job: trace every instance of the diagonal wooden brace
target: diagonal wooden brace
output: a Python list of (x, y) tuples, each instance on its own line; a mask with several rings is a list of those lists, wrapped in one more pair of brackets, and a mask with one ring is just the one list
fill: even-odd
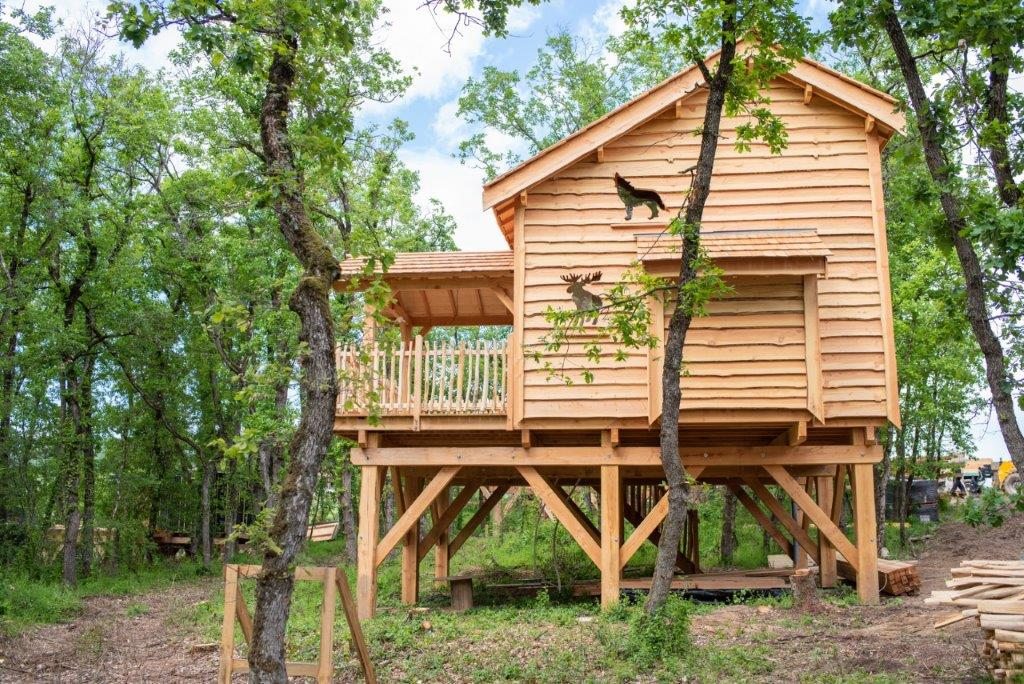
[(518, 470), (533, 490), (570, 534), (596, 566), (600, 567), (601, 560), (600, 537), (595, 538), (592, 529), (580, 521), (573, 509), (565, 503), (566, 496), (563, 490), (560, 497), (554, 488), (533, 466), (519, 466)]
[(464, 526), (456, 536), (449, 544), (449, 554), (452, 558), (465, 542), (486, 518), (508, 490), (510, 485), (500, 485), (494, 489), (481, 505), (477, 511)]
[(753, 476), (744, 476), (743, 481), (758, 497), (768, 508), (805, 552), (817, 563), (819, 559), (817, 545), (800, 525), (781, 504), (759, 479)]
[(421, 541), (419, 547), (419, 560), (422, 560), (437, 541), (447, 530), (468, 503), (476, 493), (480, 485), (480, 481), (475, 481), (464, 486), (457, 497), (447, 507), (441, 514), (430, 530)]
[(375, 555), (375, 565), (379, 567), (400, 539), (418, 522), (420, 518), (444, 487), (448, 486), (460, 469), (460, 466), (448, 466), (440, 469), (431, 481), (409, 505), (392, 528), (376, 546)]
[(736, 480), (732, 480), (726, 485), (737, 499), (750, 513), (760, 525), (779, 546), (786, 555), (792, 555), (793, 548), (792, 543), (778, 528)]
[(819, 532), (825, 535), (832, 545), (842, 553), (853, 568), (857, 570), (858, 564), (851, 559), (857, 557), (857, 548), (846, 537), (831, 519), (829, 514), (825, 513), (799, 483), (781, 466), (768, 465), (764, 468), (790, 496), (796, 504), (817, 527)]

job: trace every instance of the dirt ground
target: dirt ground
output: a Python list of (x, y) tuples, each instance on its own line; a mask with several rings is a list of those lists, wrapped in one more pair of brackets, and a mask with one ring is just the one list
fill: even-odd
[[(770, 646), (767, 657), (775, 662), (765, 681), (838, 681), (853, 673), (878, 675), (900, 681), (925, 682), (982, 682), (986, 675), (973, 651), (980, 636), (976, 627), (965, 622), (937, 631), (931, 625), (949, 609), (924, 605), (923, 600), (932, 589), (941, 588), (950, 568), (966, 558), (1016, 559), (1024, 552), (1024, 516), (1018, 516), (999, 528), (972, 528), (959, 523), (945, 524), (921, 544), (919, 558), (924, 588), (920, 596), (886, 600), (880, 607), (842, 607), (828, 605), (821, 614), (807, 616), (785, 609), (741, 605), (729, 606), (693, 618), (694, 642), (720, 646)], [(84, 612), (71, 623), (41, 627), (0, 643), (0, 682), (212, 682), (216, 676), (218, 655), (214, 645), (204, 643), (180, 619), (190, 606), (209, 599), (216, 592), (217, 582), (208, 580), (136, 597), (99, 597), (86, 600)], [(381, 681), (388, 681), (387, 672), (381, 672)]]

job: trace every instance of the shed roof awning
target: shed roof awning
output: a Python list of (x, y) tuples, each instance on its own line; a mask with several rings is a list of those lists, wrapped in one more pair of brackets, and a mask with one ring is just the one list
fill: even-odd
[[(831, 253), (814, 229), (746, 229), (702, 233), (701, 243), (710, 258), (729, 274), (768, 275), (781, 273), (800, 274), (824, 274), (827, 258)], [(667, 266), (676, 264), (680, 259), (681, 237), (666, 233), (636, 235), (637, 258), (645, 264), (649, 270), (660, 270), (657, 265)]]
[[(511, 325), (513, 262), (512, 251), (493, 252), (440, 252), (398, 253), (387, 272), (376, 271), (393, 291), (392, 305), (384, 312), (397, 322), (415, 326)], [(367, 266), (366, 258), (353, 258), (341, 262), (341, 275), (335, 286), (336, 290), (365, 289), (373, 279), (363, 276)]]

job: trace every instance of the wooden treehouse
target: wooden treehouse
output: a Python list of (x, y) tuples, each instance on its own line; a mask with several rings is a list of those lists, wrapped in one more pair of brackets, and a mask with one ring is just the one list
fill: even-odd
[[(695, 163), (705, 102), (698, 69), (685, 70), (485, 185), (483, 205), (492, 209), (511, 251), (400, 254), (385, 276), (394, 296), (385, 313), (401, 331), (401, 343), (386, 344), (369, 329), (359, 347), (338, 350), (343, 383), (335, 432), (358, 442), (351, 459), (362, 469), (357, 597), (361, 618), (375, 610), (377, 569), (393, 548), (402, 544), (402, 600), (416, 602), (419, 562), (434, 548), (438, 577), (448, 575), (449, 561), (510, 486), (531, 487), (600, 570), (602, 604), (618, 600), (623, 569), (643, 542), (654, 540), (667, 510), (659, 456), (661, 349), (632, 352), (625, 360), (591, 363), (583, 354), (583, 336), (549, 358), (576, 382), (551, 381), (542, 342), (550, 327), (544, 310), (574, 307), (563, 277), (601, 271), (585, 291), (599, 295), (638, 260), (652, 273), (678, 273), (679, 252), (663, 232), (683, 200), (687, 168)], [(837, 553), (853, 568), (862, 601), (878, 601), (873, 465), (882, 458), (875, 431), (887, 422), (899, 423), (880, 150), (905, 123), (892, 98), (811, 60), (802, 60), (771, 85), (771, 108), (785, 120), (790, 145), (778, 156), (758, 144), (745, 154), (732, 148), (738, 119), (726, 119), (702, 230), (702, 241), (734, 290), (693, 323), (685, 344), (680, 416), (681, 459), (697, 481), (726, 485), (784, 551), (803, 553), (819, 565), (822, 585), (836, 583)], [(507, 341), (456, 345), (433, 344), (423, 337), (432, 326), (511, 326)], [(614, 175), (659, 194), (667, 207), (656, 218), (641, 204), (626, 221)], [(389, 469), (401, 513), (391, 530), (379, 530), (381, 493)], [(588, 519), (565, 491), (571, 485), (594, 487), (600, 498), (599, 525)], [(482, 487), (486, 502), (459, 532), (449, 530), (460, 511)], [(678, 555), (681, 572), (697, 571), (695, 542)], [(363, 264), (350, 260), (337, 287), (346, 289)], [(669, 312), (652, 301), (654, 328), (663, 331)], [(852, 526), (841, 520), (847, 486), (850, 493)], [(358, 373), (372, 377), (370, 389), (344, 379)], [(785, 505), (766, 485), (778, 486), (796, 506)], [(367, 394), (372, 394), (379, 421), (369, 420)], [(429, 515), (430, 531), (421, 537), (419, 520)]]

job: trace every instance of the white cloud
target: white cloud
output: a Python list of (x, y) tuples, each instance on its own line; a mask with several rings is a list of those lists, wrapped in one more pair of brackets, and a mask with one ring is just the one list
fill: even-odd
[(457, 116), (458, 102), (457, 97), (439, 107), (430, 127), (436, 138), (435, 147), (447, 150), (454, 150), (458, 143), (470, 135), (470, 128), (464, 121)]
[[(58, 37), (62, 34), (87, 28), (105, 20), (107, 14), (106, 2), (71, 0), (45, 0), (26, 2), (25, 11), (34, 12), (46, 6), (54, 6), (54, 19), (61, 22), (62, 26), (55, 37), (45, 41), (33, 37), (40, 46), (50, 51), (56, 50)], [(113, 39), (106, 46), (109, 54), (121, 53), (129, 64), (141, 66), (151, 71), (172, 67), (169, 56), (181, 43), (181, 33), (176, 27), (164, 30), (152, 37), (140, 48), (136, 49), (128, 43)]]
[(462, 250), (500, 250), (509, 248), (498, 228), (492, 212), (481, 208), (481, 191), (484, 179), (481, 171), (464, 165), (443, 153), (434, 150), (416, 151), (407, 150), (400, 153), (402, 161), (420, 174), (420, 187), (416, 200), (422, 206), (427, 206), (431, 198), (438, 199), (448, 213), (454, 217), (457, 223), (455, 238), (456, 243)]

